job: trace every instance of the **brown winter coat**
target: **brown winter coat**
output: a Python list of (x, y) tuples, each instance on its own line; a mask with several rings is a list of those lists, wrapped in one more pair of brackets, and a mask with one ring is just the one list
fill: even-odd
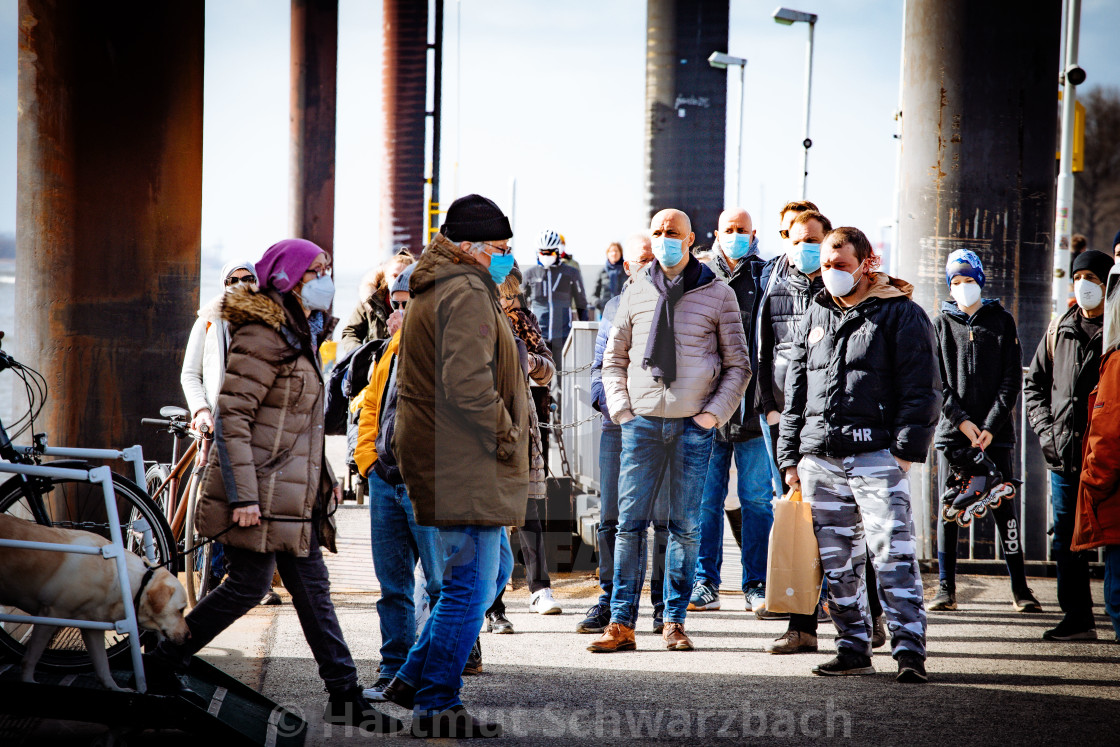
[(751, 375), (747, 346), (738, 301), (733, 290), (705, 268), (709, 281), (685, 293), (675, 307), (676, 379), (667, 387), (641, 365), (659, 296), (646, 268), (633, 277), (621, 296), (603, 358), (602, 379), (611, 419), (620, 424), (634, 415), (668, 418), (694, 417), (704, 412), (711, 413), (722, 427), (739, 407)]
[(393, 446), (418, 523), (427, 526), (472, 525), (495, 526), (522, 526), (525, 517), (529, 474), (529, 405), (515, 338), (498, 302), (497, 288), (486, 269), (440, 234), (436, 236), (419, 260), (410, 282), (412, 295), (402, 329), (398, 374), (398, 405)]
[[(258, 526), (234, 529), (221, 536), (222, 543), (258, 552), (288, 552), (302, 557), (309, 554), (313, 512), (320, 498), (328, 496), (335, 479), (324, 459), (324, 384), (305, 321), (284, 307), (282, 297), (273, 291), (257, 293), (241, 290), (224, 295), (221, 316), (231, 324), (232, 335), (218, 408), (220, 412), (215, 437), (203, 475), (196, 515), (200, 533), (211, 538), (231, 525), (232, 508), (258, 503), (263, 521)], [(330, 549), (334, 538), (320, 536), (320, 541)]]

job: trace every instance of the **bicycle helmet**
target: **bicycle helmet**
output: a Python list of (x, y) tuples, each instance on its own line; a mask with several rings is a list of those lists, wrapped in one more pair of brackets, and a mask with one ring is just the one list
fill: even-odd
[(550, 229), (545, 229), (538, 235), (538, 251), (555, 251), (559, 249), (563, 242), (559, 233)]

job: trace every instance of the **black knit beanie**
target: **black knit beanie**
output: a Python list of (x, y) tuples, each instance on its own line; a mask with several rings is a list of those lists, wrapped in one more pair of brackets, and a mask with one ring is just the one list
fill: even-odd
[(448, 209), (445, 221), (439, 231), (452, 242), (475, 241), (497, 241), (512, 238), (513, 234), (508, 220), (499, 207), (491, 200), (476, 194), (471, 194), (455, 200)]
[(1106, 281), (1114, 262), (1112, 256), (1097, 250), (1085, 250), (1075, 258), (1072, 269), (1075, 275), (1078, 271), (1087, 270), (1093, 272), (1102, 283)]

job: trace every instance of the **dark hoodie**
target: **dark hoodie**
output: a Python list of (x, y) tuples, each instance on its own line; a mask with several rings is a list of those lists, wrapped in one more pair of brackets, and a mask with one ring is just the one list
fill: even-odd
[(1022, 356), (1015, 320), (996, 299), (987, 299), (971, 318), (960, 310), (955, 302), (946, 301), (934, 323), (938, 346), (943, 399), (942, 410), (934, 441), (939, 449), (948, 450), (970, 446), (970, 442), (958, 428), (964, 421), (970, 420), (981, 430), (987, 430), (993, 434), (992, 446), (1014, 448), (1016, 441), (1013, 413), (1022, 385)]
[(925, 462), (941, 406), (941, 385), (932, 324), (924, 310), (910, 299), (913, 288), (910, 284), (878, 272), (869, 295), (853, 309), (842, 308), (826, 290), (816, 295), (799, 324), (792, 352), (785, 394), (786, 404), (781, 421), (778, 454), (781, 469), (796, 465), (802, 454), (841, 457), (887, 449), (897, 457), (912, 462)]

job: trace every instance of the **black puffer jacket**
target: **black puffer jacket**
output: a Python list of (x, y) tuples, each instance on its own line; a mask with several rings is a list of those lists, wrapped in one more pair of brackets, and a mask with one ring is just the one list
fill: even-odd
[(1075, 306), (1060, 319), (1053, 344), (1053, 361), (1047, 348), (1047, 335), (1040, 341), (1024, 382), (1024, 401), (1030, 426), (1038, 436), (1049, 468), (1057, 471), (1080, 473), (1082, 457), (1082, 444), (1088, 421), (1088, 397), (1099, 381), (1103, 329), (1098, 325), (1092, 336), (1087, 335), (1078, 319), (1079, 307)]
[[(706, 263), (716, 276), (728, 284), (735, 293), (739, 305), (740, 315), (747, 340), (752, 373), (758, 370), (758, 339), (755, 326), (759, 304), (762, 294), (762, 278), (766, 262), (756, 255), (745, 257), (732, 270), (721, 250), (717, 248), (713, 252), (713, 258)], [(716, 435), (718, 440), (728, 442), (740, 442), (761, 436), (761, 428), (755, 407), (755, 383), (758, 377), (751, 375), (748, 386), (738, 410), (727, 423), (719, 428)]]
[(797, 326), (815, 295), (824, 289), (820, 276), (812, 279), (789, 266), (785, 257), (779, 257), (775, 266), (775, 275), (760, 307), (758, 327), (758, 364), (755, 395), (756, 409), (761, 414), (784, 410), (784, 395), (789, 363)]
[(910, 299), (912, 285), (879, 273), (868, 297), (854, 308), (842, 309), (827, 291), (818, 294), (799, 324), (788, 375), (785, 409), (782, 414), (778, 452), (780, 468), (795, 466), (802, 454), (840, 457), (887, 449), (895, 456), (910, 462), (925, 462), (941, 407), (941, 386), (932, 325), (924, 310)]
[(958, 427), (968, 419), (981, 429), (993, 434), (992, 446), (1012, 448), (1016, 443), (1013, 412), (1022, 387), (1022, 354), (1014, 318), (995, 300), (986, 300), (972, 317), (962, 312), (954, 302), (946, 301), (934, 324), (938, 344), (943, 398), (942, 411), (934, 441), (940, 449), (964, 448), (972, 445)]

